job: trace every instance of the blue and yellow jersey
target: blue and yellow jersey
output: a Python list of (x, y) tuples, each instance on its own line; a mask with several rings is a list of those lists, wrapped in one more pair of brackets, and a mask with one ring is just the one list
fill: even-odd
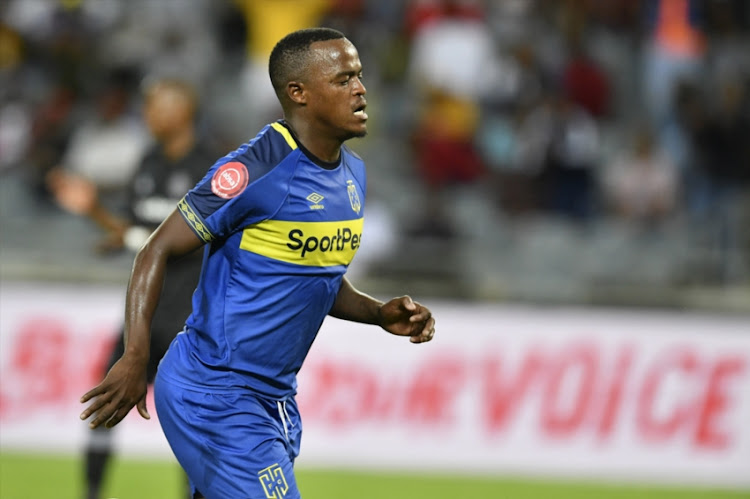
[(242, 386), (273, 398), (284, 398), (296, 393), (296, 376), (323, 320), (332, 307), (343, 277), (361, 242), (366, 183), (364, 162), (344, 146), (338, 163), (330, 164), (318, 160), (298, 143), (282, 121), (265, 127), (253, 140), (216, 162), (204, 177), (179, 203), (179, 210), (197, 235), (207, 243), (199, 285), (193, 297), (193, 309), (184, 334), (180, 334), (160, 366), (164, 375), (189, 386), (209, 387), (214, 390)]

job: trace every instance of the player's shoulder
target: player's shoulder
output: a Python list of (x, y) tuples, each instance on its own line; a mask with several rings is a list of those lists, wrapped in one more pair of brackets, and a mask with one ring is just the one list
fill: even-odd
[(346, 145), (342, 145), (342, 154), (344, 157), (344, 161), (347, 167), (357, 179), (360, 183), (364, 184), (366, 180), (366, 172), (364, 160), (355, 152)]
[(345, 155), (351, 158), (356, 162), (360, 162), (360, 163), (364, 164), (364, 160), (357, 153), (351, 149), (348, 145), (344, 144), (343, 146), (342, 144), (342, 150)]
[(253, 139), (239, 147), (237, 150), (230, 154), (233, 160), (243, 162), (249, 167), (257, 165), (263, 165), (271, 168), (277, 165), (296, 149), (297, 145), (288, 129), (281, 122), (275, 122), (264, 127)]
[(250, 183), (266, 175), (282, 163), (297, 147), (295, 142), (288, 133), (288, 129), (278, 122), (265, 126), (255, 137), (215, 162), (212, 170), (220, 169), (227, 163), (240, 163), (244, 165)]

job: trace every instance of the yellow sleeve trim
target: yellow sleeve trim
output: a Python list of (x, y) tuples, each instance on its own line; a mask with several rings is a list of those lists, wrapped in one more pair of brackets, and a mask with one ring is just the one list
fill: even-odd
[(214, 238), (214, 237), (197, 214), (193, 210), (187, 202), (184, 196), (178, 203), (178, 207), (183, 217), (200, 239), (207, 243), (211, 242)]
[(278, 122), (275, 122), (270, 126), (283, 136), (285, 140), (292, 150), (297, 149), (297, 145), (288, 129)]

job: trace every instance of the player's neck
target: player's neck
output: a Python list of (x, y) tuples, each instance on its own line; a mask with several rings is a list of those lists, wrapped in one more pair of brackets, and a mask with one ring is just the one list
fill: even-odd
[(305, 121), (292, 118), (285, 118), (285, 122), (297, 139), (304, 147), (308, 151), (316, 157), (324, 162), (335, 162), (339, 160), (342, 142), (336, 138), (328, 137), (321, 133)]

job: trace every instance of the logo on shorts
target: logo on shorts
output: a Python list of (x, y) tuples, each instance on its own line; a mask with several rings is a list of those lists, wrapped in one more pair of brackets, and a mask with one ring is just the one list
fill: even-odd
[(229, 162), (219, 167), (214, 174), (211, 183), (211, 188), (213, 193), (218, 196), (225, 199), (230, 199), (236, 196), (244, 190), (248, 182), (248, 172), (246, 166), (239, 162)]
[(282, 470), (281, 466), (277, 463), (266, 468), (258, 473), (259, 480), (268, 499), (281, 499), (285, 497), (289, 489), (288, 484)]

